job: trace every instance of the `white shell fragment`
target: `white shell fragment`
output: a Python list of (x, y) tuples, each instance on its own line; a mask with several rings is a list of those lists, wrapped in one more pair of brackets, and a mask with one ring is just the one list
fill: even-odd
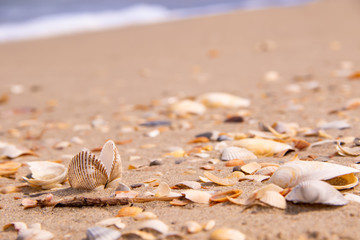
[(342, 156), (348, 156), (355, 157), (360, 156), (360, 147), (356, 147), (350, 148), (351, 147), (341, 146), (338, 141), (337, 143), (337, 147), (336, 145), (338, 152), (338, 154)]
[(23, 177), (24, 180), (35, 186), (41, 187), (43, 189), (50, 189), (56, 187), (61, 187), (61, 183), (64, 182), (67, 176), (67, 170), (65, 166), (61, 164), (56, 163), (47, 161), (35, 161), (26, 163), (30, 166), (30, 170), (32, 174), (32, 178)]
[(220, 228), (213, 231), (210, 236), (210, 240), (245, 240), (246, 236), (244, 234), (237, 230), (226, 228)]
[(254, 154), (250, 151), (244, 148), (234, 147), (228, 147), (223, 150), (220, 160), (227, 161), (235, 159), (246, 160), (250, 160), (257, 159), (256, 155)]
[(339, 121), (326, 122), (322, 122), (318, 124), (318, 127), (322, 129), (337, 129), (341, 130), (349, 128), (351, 128), (351, 125), (344, 120), (337, 120)]
[(349, 202), (343, 195), (329, 184), (325, 182), (317, 180), (311, 180), (305, 181), (299, 184), (286, 196), (286, 200), (291, 201), (295, 203), (300, 203), (321, 204), (339, 206), (345, 205)]
[(21, 156), (28, 155), (37, 156), (37, 154), (29, 150), (19, 147), (16, 146), (12, 144), (4, 142), (0, 142), (0, 159), (8, 158), (13, 159)]
[(121, 221), (121, 218), (117, 217), (113, 217), (115, 218), (111, 218), (105, 219), (95, 224), (105, 227), (112, 226), (114, 226), (119, 229), (123, 229), (125, 228), (125, 224)]
[(212, 93), (207, 93), (202, 95), (197, 98), (198, 101), (209, 107), (219, 107), (232, 108), (249, 107), (250, 105), (250, 100), (232, 95), (227, 93), (215, 92), (210, 92)]
[(360, 203), (360, 196), (358, 195), (353, 194), (349, 193), (346, 193), (344, 197), (346, 198), (344, 199), (346, 199), (353, 202)]
[(151, 229), (162, 234), (164, 234), (168, 233), (169, 228), (168, 227), (165, 223), (159, 220), (153, 219), (155, 220), (149, 220), (142, 222), (141, 226), (140, 224), (140, 229)]
[(186, 231), (191, 234), (197, 233), (201, 231), (202, 231), (203, 227), (198, 222), (194, 221), (187, 221), (185, 224)]
[(206, 109), (206, 107), (202, 104), (198, 102), (190, 100), (182, 100), (170, 106), (170, 110), (176, 114), (182, 115), (187, 114), (201, 115), (205, 113)]
[(185, 198), (193, 202), (197, 203), (208, 204), (211, 196), (209, 193), (203, 191), (195, 190), (188, 190), (183, 192), (182, 192), (185, 196)]
[(120, 238), (121, 236), (121, 232), (116, 230), (114, 230), (107, 228), (95, 226), (95, 227), (88, 228), (86, 233), (87, 237), (87, 240), (116, 240)]
[(74, 156), (69, 165), (69, 182), (72, 188), (86, 189), (91, 190), (101, 186), (112, 187), (116, 187), (116, 184), (121, 177), (121, 159), (115, 144), (112, 140), (108, 140), (104, 145), (98, 159), (95, 155), (88, 151), (83, 151), (78, 154)]
[(286, 209), (286, 201), (284, 197), (279, 192), (270, 190), (268, 191), (267, 191), (258, 199), (262, 202), (271, 206), (281, 209)]
[(199, 182), (193, 181), (184, 181), (177, 183), (175, 186), (182, 189), (195, 189), (193, 190), (201, 189), (201, 184)]
[(242, 139), (234, 142), (235, 147), (236, 146), (245, 148), (254, 153), (255, 155), (260, 156), (271, 156), (278, 153), (293, 150), (293, 147), (287, 144), (282, 143), (266, 139), (250, 138), (245, 138), (247, 139)]
[(25, 223), (21, 222), (15, 222), (7, 224), (3, 227), (3, 231), (11, 227), (14, 227), (18, 232), (17, 240), (49, 240), (54, 238), (54, 234), (48, 231), (44, 230), (41, 229), (41, 227), (40, 223), (30, 224), (28, 228)]
[(340, 176), (347, 175), (347, 174), (360, 172), (360, 171), (354, 168), (341, 165), (337, 164), (322, 162), (313, 161), (309, 161), (293, 160), (283, 165), (276, 170), (270, 179), (268, 183), (273, 183), (283, 188), (289, 187), (293, 187), (302, 182), (308, 180), (328, 180)]

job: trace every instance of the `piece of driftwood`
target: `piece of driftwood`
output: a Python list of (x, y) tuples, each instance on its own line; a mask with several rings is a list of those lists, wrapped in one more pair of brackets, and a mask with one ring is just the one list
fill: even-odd
[(78, 207), (95, 206), (99, 207), (119, 205), (125, 205), (133, 203), (141, 203), (155, 201), (171, 201), (182, 197), (165, 197), (143, 198), (115, 198), (113, 197), (99, 198), (79, 197), (75, 197), (71, 199), (65, 199), (57, 201), (49, 200), (48, 198), (35, 200), (32, 201), (33, 204), (25, 206), (23, 202), (24, 208), (42, 207), (40, 208), (47, 207)]

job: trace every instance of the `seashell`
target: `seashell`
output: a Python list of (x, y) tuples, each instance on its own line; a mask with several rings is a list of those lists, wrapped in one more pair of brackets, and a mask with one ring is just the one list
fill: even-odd
[(263, 131), (251, 130), (249, 130), (249, 136), (252, 137), (256, 137), (266, 139), (277, 139), (277, 137), (272, 134), (273, 133)]
[(112, 140), (108, 140), (104, 145), (98, 158), (92, 153), (88, 151), (83, 151), (78, 154), (74, 156), (69, 165), (69, 182), (72, 188), (86, 189), (91, 190), (101, 186), (108, 187), (116, 187), (116, 184), (121, 177), (121, 159), (115, 144)]
[(250, 160), (257, 159), (256, 155), (254, 154), (250, 151), (244, 148), (234, 147), (228, 147), (224, 149), (221, 155), (220, 159), (224, 161), (227, 161), (235, 159), (246, 160)]
[(351, 125), (349, 124), (344, 120), (337, 120), (339, 121), (325, 122), (320, 122), (318, 125), (319, 128), (324, 129), (337, 129), (341, 130), (349, 128), (351, 128)]
[(234, 160), (230, 160), (226, 162), (225, 166), (228, 167), (242, 166), (246, 164), (245, 163), (243, 160), (236, 159), (232, 159)]
[(176, 184), (175, 186), (181, 189), (187, 189), (185, 188), (192, 189), (196, 189), (194, 190), (201, 189), (201, 184), (199, 182), (193, 181), (183, 181), (181, 182)]
[(275, 154), (282, 152), (286, 153), (286, 152), (294, 150), (290, 145), (270, 140), (264, 139), (250, 138), (246, 138), (248, 139), (242, 139), (234, 142), (234, 145), (245, 148), (254, 153), (255, 155), (260, 156), (272, 156)]
[(209, 179), (205, 177), (201, 176), (199, 176), (200, 181), (204, 183), (210, 183), (213, 182)]
[(254, 181), (261, 182), (270, 178), (270, 176), (260, 175), (246, 175), (239, 179), (240, 181), (243, 180), (249, 180)]
[(38, 157), (38, 155), (32, 151), (18, 147), (12, 144), (4, 142), (0, 142), (0, 159), (4, 159), (6, 158), (13, 159), (22, 156), (26, 156), (31, 155), (29, 156), (34, 156)]
[(41, 229), (41, 227), (40, 223), (30, 224), (32, 225), (27, 226), (25, 223), (21, 222), (13, 222), (5, 225), (3, 228), (4, 231), (12, 227), (17, 231), (18, 231), (18, 234), (17, 239), (30, 240), (49, 240), (54, 238), (54, 234), (48, 231), (44, 230)]
[(154, 240), (157, 238), (152, 234), (148, 232), (142, 231), (135, 230), (137, 231), (133, 231), (127, 232), (122, 234), (122, 238), (127, 239), (137, 239), (150, 240)]
[(244, 234), (237, 230), (226, 228), (220, 228), (213, 231), (210, 236), (210, 240), (245, 240), (246, 236)]
[(12, 161), (8, 161), (6, 162), (0, 163), (0, 176), (6, 176), (11, 175), (16, 173), (21, 166), (21, 163)]
[(105, 227), (112, 226), (114, 226), (119, 229), (124, 229), (126, 225), (121, 221), (121, 218), (117, 217), (113, 217), (115, 218), (111, 218), (105, 219), (95, 224)]
[(338, 152), (338, 154), (342, 156), (348, 156), (355, 157), (360, 156), (360, 147), (355, 147), (351, 148), (347, 147), (344, 146), (344, 147), (339, 144), (339, 142), (337, 142), (337, 147), (336, 145)]
[(230, 186), (235, 185), (238, 181), (238, 179), (236, 178), (221, 178), (216, 176), (209, 172), (204, 172), (205, 177), (212, 181), (213, 182), (219, 185), (226, 186)]
[(242, 190), (238, 189), (233, 189), (224, 192), (220, 192), (215, 194), (211, 196), (210, 201), (213, 202), (223, 202), (228, 201), (228, 198), (226, 197), (235, 198), (236, 198), (242, 194)]
[(349, 193), (346, 193), (344, 197), (346, 197), (344, 198), (350, 201), (360, 203), (360, 196), (358, 195), (353, 194)]
[(140, 224), (140, 229), (151, 229), (162, 234), (167, 234), (169, 229), (167, 225), (163, 222), (159, 220), (153, 219), (154, 220), (149, 220), (142, 222), (141, 226)]
[(203, 224), (203, 229), (204, 231), (208, 231), (212, 230), (215, 226), (216, 223), (215, 220), (209, 220), (207, 223)]
[(185, 226), (187, 233), (193, 234), (202, 231), (203, 228), (202, 225), (201, 225), (195, 221), (187, 221), (185, 224)]
[(39, 186), (43, 189), (50, 189), (55, 187), (59, 187), (61, 183), (65, 181), (67, 174), (67, 170), (65, 166), (61, 164), (56, 163), (47, 161), (33, 161), (35, 162), (30, 162), (26, 163), (30, 166), (30, 170), (32, 174), (32, 178), (23, 177), (24, 180), (35, 186)]
[(190, 203), (190, 202), (189, 200), (185, 200), (173, 199), (174, 200), (170, 201), (170, 204), (174, 206), (184, 206)]
[(252, 174), (259, 170), (260, 168), (261, 170), (261, 165), (256, 162), (253, 162), (246, 164), (243, 166), (241, 168), (242, 171), (248, 174)]
[(198, 102), (190, 100), (183, 100), (173, 104), (170, 106), (170, 110), (176, 114), (181, 115), (189, 114), (200, 115), (204, 114), (206, 110), (206, 107), (202, 104)]
[(302, 161), (295, 157), (296, 160), (291, 161), (283, 165), (276, 170), (270, 179), (268, 183), (273, 183), (283, 188), (289, 187), (293, 187), (303, 181), (310, 180), (329, 180), (336, 177), (345, 175), (347, 174), (360, 172), (360, 171), (354, 168), (348, 167), (342, 165), (324, 162), (310, 161)]
[(24, 209), (37, 207), (37, 200), (25, 198), (23, 199), (22, 200), (21, 205), (24, 206)]
[(282, 209), (286, 209), (286, 202), (285, 198), (278, 192), (269, 190), (263, 194), (259, 200), (264, 203), (271, 206)]
[(182, 192), (185, 196), (185, 198), (193, 202), (198, 203), (208, 204), (211, 196), (209, 193), (203, 191), (195, 190), (187, 190), (183, 192)]
[(168, 196), (170, 194), (171, 190), (168, 184), (164, 182), (160, 182), (155, 193), (155, 197), (161, 197)]
[(120, 217), (135, 216), (143, 211), (143, 209), (138, 207), (124, 207), (119, 210), (117, 215), (116, 216), (116, 217)]
[(270, 184), (266, 185), (262, 187), (253, 193), (255, 194), (257, 199), (262, 198), (268, 190), (269, 191), (277, 192), (279, 193), (283, 191), (284, 189), (282, 188), (277, 185), (273, 184)]
[(264, 167), (260, 169), (255, 172), (255, 175), (261, 175), (272, 176), (273, 174), (278, 168), (277, 166), (266, 166), (268, 167)]
[(227, 93), (215, 92), (210, 92), (212, 93), (207, 93), (199, 96), (196, 101), (198, 101), (209, 107), (219, 107), (232, 108), (249, 107), (250, 105), (250, 100), (248, 99), (238, 97)]
[(135, 216), (134, 217), (135, 220), (140, 221), (155, 219), (157, 219), (157, 217), (154, 213), (150, 212), (142, 212), (140, 213)]
[(97, 226), (89, 228), (86, 230), (87, 240), (116, 240), (120, 238), (121, 236), (121, 232), (119, 231), (106, 228)]
[(286, 201), (291, 201), (295, 203), (300, 203), (321, 204), (339, 206), (346, 205), (348, 202), (340, 192), (335, 189), (329, 184), (325, 182), (317, 180), (307, 180), (309, 181), (304, 181), (298, 184), (286, 197)]
[(349, 174), (342, 175), (334, 178), (329, 179), (324, 181), (328, 183), (331, 185), (336, 189), (340, 190), (347, 189), (355, 187), (358, 183), (358, 179), (353, 172)]

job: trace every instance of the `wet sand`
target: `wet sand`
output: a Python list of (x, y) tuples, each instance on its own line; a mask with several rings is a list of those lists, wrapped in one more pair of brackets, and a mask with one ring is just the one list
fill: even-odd
[[(360, 21), (360, 3), (355, 0), (338, 1), (327, 0), (296, 7), (234, 12), (223, 15), (113, 30), (0, 45), (0, 94), (9, 96), (8, 101), (0, 105), (0, 131), (3, 141), (30, 148), (35, 148), (40, 157), (22, 157), (12, 160), (23, 163), (36, 160), (61, 160), (67, 167), (71, 157), (84, 147), (91, 148), (100, 147), (108, 138), (120, 141), (132, 139), (131, 143), (118, 146), (123, 162), (123, 183), (130, 185), (155, 177), (171, 185), (184, 180), (197, 180), (204, 170), (199, 168), (209, 160), (187, 156), (178, 164), (179, 159), (163, 157), (169, 147), (178, 146), (188, 151), (195, 146), (187, 143), (198, 133), (215, 130), (232, 133), (258, 130), (258, 122), (271, 124), (277, 121), (296, 122), (302, 127), (315, 128), (318, 122), (345, 119), (352, 125), (351, 129), (326, 131), (334, 137), (360, 135), (359, 108), (330, 115), (331, 110), (340, 110), (348, 100), (360, 96), (360, 80), (350, 80), (341, 73), (360, 70), (360, 33), (357, 29)], [(190, 236), (183, 229), (185, 221), (193, 220), (202, 223), (215, 218), (216, 228), (224, 227), (234, 228), (244, 233), (248, 239), (360, 239), (359, 203), (350, 203), (343, 207), (331, 207), (289, 204), (286, 210), (260, 206), (246, 208), (225, 203), (210, 207), (202, 204), (190, 204), (184, 207), (175, 207), (166, 202), (152, 202), (135, 205), (153, 212), (174, 231), (180, 232), (189, 239), (208, 239), (210, 232), (201, 232)], [(15, 221), (30, 223), (41, 223), (43, 228), (55, 234), (56, 239), (83, 239), (87, 229), (99, 221), (116, 215), (121, 206), (106, 207), (22, 209), (20, 199), (13, 199), (42, 191), (28, 187), (21, 192), (1, 195), (0, 225)], [(208, 109), (204, 115), (181, 119), (168, 114), (165, 106), (155, 106), (153, 101), (175, 96), (179, 98), (194, 97), (210, 91), (228, 92), (251, 100), (250, 113), (242, 123), (223, 123), (227, 116), (239, 114), (239, 109)], [(174, 126), (153, 139), (143, 135), (152, 128), (138, 127), (140, 123), (150, 119), (170, 120)], [(88, 192), (71, 189), (54, 191), (55, 199), (77, 196), (110, 196), (112, 189)], [(219, 191), (234, 188), (242, 189), (247, 196), (265, 183), (242, 181), (232, 187), (210, 186), (209, 190)], [(333, 144), (295, 152), (302, 158), (312, 154), (319, 156), (331, 156), (337, 151)], [(18, 184), (29, 171), (24, 165), (15, 175), (16, 179), (0, 178), (0, 185)], [(53, 149), (53, 144), (62, 140), (69, 141), (75, 135), (85, 141), (62, 150)], [(74, 126), (89, 124), (96, 117), (104, 119), (104, 126), (76, 132)], [(335, 156), (331, 160), (337, 163), (348, 165), (358, 162), (360, 158)], [(214, 165), (216, 175), (226, 176), (233, 170), (220, 162)], [(279, 158), (260, 158), (257, 162), (273, 162), (281, 164), (289, 160), (295, 153)], [(124, 218), (125, 232), (136, 229), (139, 223), (130, 218)], [(26, 139), (26, 135), (35, 136), (46, 124), (49, 128), (40, 139)], [(263, 78), (268, 71), (276, 71), (280, 77), (273, 81)], [(15, 84), (21, 84), (25, 90), (19, 94), (11, 93), (9, 89)], [(35, 126), (19, 127), (22, 120), (36, 119)], [(15, 238), (16, 232), (0, 232), (0, 239)], [(288, 84), (297, 84), (301, 88), (300, 92), (289, 92)], [(150, 160), (163, 159), (163, 165), (148, 167)], [(177, 127), (184, 121), (193, 125), (189, 130)], [(139, 192), (154, 191), (152, 187), (134, 189)], [(210, 151), (211, 158), (219, 158), (219, 151)], [(144, 167), (134, 170), (127, 169), (130, 164)], [(299, 137), (314, 143), (318, 138)], [(348, 192), (359, 194), (360, 190), (358, 186)], [(141, 148), (145, 144), (155, 144), (154, 148)], [(129, 161), (130, 156), (140, 156), (139, 160)], [(129, 133), (123, 129), (127, 126), (135, 130)], [(216, 142), (208, 143), (215, 146)]]

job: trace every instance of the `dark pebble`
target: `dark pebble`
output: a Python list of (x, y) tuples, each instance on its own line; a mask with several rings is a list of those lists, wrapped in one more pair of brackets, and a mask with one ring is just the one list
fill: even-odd
[(169, 121), (148, 121), (150, 122), (146, 122), (139, 125), (149, 127), (162, 126), (170, 126), (171, 124), (171, 122)]
[(150, 166), (155, 166), (162, 165), (162, 161), (158, 160), (152, 160), (149, 165)]
[(237, 171), (241, 171), (241, 166), (237, 166), (233, 167), (233, 171), (232, 169), (233, 172)]
[(130, 186), (133, 190), (133, 188), (138, 188), (144, 186), (144, 184), (142, 183), (135, 183), (137, 184), (133, 184)]

